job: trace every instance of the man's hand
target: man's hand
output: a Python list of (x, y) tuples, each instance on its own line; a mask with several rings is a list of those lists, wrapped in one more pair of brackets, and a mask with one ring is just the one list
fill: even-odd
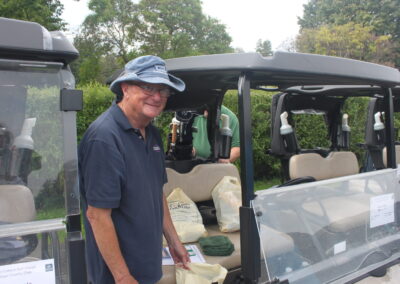
[(189, 269), (188, 264), (190, 262), (190, 258), (188, 253), (187, 251), (180, 241), (179, 241), (175, 244), (169, 244), (169, 247), (170, 253), (176, 265), (181, 266), (186, 269)]
[(128, 274), (126, 275), (120, 279), (116, 280), (116, 284), (138, 284), (140, 283), (129, 274)]

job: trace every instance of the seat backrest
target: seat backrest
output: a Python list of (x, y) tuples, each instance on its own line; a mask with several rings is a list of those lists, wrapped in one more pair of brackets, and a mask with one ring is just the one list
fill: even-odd
[(36, 213), (33, 195), (30, 189), (25, 186), (21, 185), (0, 185), (0, 221), (5, 222), (12, 223), (27, 222), (32, 221), (36, 218)]
[(190, 172), (182, 174), (170, 168), (167, 168), (168, 183), (164, 184), (164, 192), (167, 197), (172, 191), (172, 190), (178, 187), (182, 189), (189, 198), (195, 202), (206, 201), (212, 199), (212, 191), (216, 184), (225, 176), (232, 176), (240, 179), (239, 172), (235, 165), (231, 164), (213, 163), (201, 164), (194, 167)]
[[(396, 165), (400, 163), (400, 145), (395, 145), (396, 162)], [(388, 148), (384, 147), (382, 153), (382, 157), (384, 166), (387, 167), (387, 149)]]
[(318, 154), (314, 153), (305, 153), (292, 156), (289, 161), (289, 170), (290, 178), (293, 179), (307, 176), (311, 176), (318, 180), (322, 180), (337, 177), (355, 174), (359, 173), (359, 167), (357, 159), (354, 153), (345, 151), (340, 152), (332, 152), (325, 158)]

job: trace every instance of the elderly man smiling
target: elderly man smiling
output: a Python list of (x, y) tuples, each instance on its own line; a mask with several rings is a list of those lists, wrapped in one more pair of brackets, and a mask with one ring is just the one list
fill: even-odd
[(184, 82), (168, 73), (163, 60), (155, 56), (143, 56), (128, 62), (119, 77), (109, 87), (117, 96), (116, 102), (89, 126), (79, 146), (79, 163), (80, 187), (85, 215), (85, 222), (87, 246), (86, 251), (89, 279), (93, 283), (155, 283), (162, 277), (161, 263), (162, 243), (162, 234), (164, 234), (175, 262), (180, 263), (185, 267), (189, 261), (189, 257), (184, 247), (179, 240), (173, 225), (163, 191), (163, 185), (167, 180), (164, 162), (164, 153), (160, 136), (151, 121), (162, 112), (171, 93), (171, 89), (181, 92), (185, 87)]

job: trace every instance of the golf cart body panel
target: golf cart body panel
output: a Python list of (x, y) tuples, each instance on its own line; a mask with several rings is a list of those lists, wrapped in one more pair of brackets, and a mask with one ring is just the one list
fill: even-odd
[[(78, 52), (60, 32), (50, 32), (36, 23), (0, 18), (0, 118), (0, 256), (0, 263), (2, 270), (15, 268), (25, 262), (38, 267), (44, 265), (55, 278), (55, 283), (84, 283), (86, 278), (83, 244), (80, 228), (80, 205), (77, 178), (77, 168), (76, 111), (82, 109), (82, 92), (74, 90), (75, 80), (67, 64), (78, 57)], [(13, 275), (5, 274), (5, 278)], [(22, 266), (18, 269), (27, 269)]]
[[(240, 210), (241, 218), (241, 259), (243, 276), (249, 283), (266, 280), (278, 282), (287, 280), (291, 283), (316, 283), (356, 281), (368, 275), (377, 268), (389, 265), (399, 257), (397, 248), (400, 237), (398, 230), (398, 224), (390, 218), (397, 215), (395, 208), (399, 197), (395, 190), (398, 179), (395, 170), (393, 136), (392, 97), (391, 88), (400, 83), (400, 73), (396, 69), (375, 64), (340, 58), (315, 55), (278, 52), (272, 57), (264, 58), (258, 54), (229, 54), (179, 58), (167, 60), (167, 67), (170, 72), (184, 80), (187, 86), (185, 93), (173, 95), (167, 102), (167, 110), (176, 110), (189, 109), (196, 106), (190, 99), (195, 98), (197, 104), (205, 103), (214, 94), (223, 94), (229, 89), (238, 89), (241, 142), (241, 162), (242, 206)], [(273, 189), (254, 195), (251, 120), (251, 88), (310, 95), (316, 98), (341, 96), (335, 109), (337, 113), (346, 97), (355, 96), (372, 96), (376, 93), (384, 97), (388, 163), (390, 169), (363, 175), (352, 173), (345, 177), (330, 178), (325, 180)], [(376, 225), (376, 208), (381, 201), (388, 207), (390, 217), (382, 224)], [(338, 207), (338, 201), (343, 202), (344, 213), (337, 211), (330, 211), (330, 216), (326, 216), (325, 207)], [(272, 232), (279, 232), (281, 237), (275, 243), (271, 241)], [(318, 255), (311, 260), (304, 256), (304, 252)], [(354, 214), (348, 211), (356, 205), (358, 210)], [(297, 230), (298, 225), (304, 225), (301, 229)], [(353, 216), (357, 221), (354, 225)]]

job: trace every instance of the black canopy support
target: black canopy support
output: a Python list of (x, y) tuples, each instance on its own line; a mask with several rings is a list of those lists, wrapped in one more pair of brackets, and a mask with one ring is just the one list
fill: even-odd
[(253, 161), (252, 140), (250, 86), (250, 74), (246, 73), (242, 73), (238, 82), (239, 109), (240, 135), (241, 140), (240, 149), (241, 153), (240, 157), (241, 165), (242, 206), (240, 210), (241, 236), (241, 256), (242, 270), (245, 283), (250, 284), (257, 283), (260, 276), (260, 243), (253, 209), (250, 206), (250, 202), (254, 197), (254, 174)]
[(395, 169), (397, 167), (396, 162), (396, 158), (394, 140), (394, 112), (393, 99), (392, 90), (389, 88), (384, 88), (384, 98), (385, 120), (385, 129), (387, 153), (387, 168), (391, 168)]
[(251, 113), (250, 86), (250, 77), (248, 73), (244, 73), (239, 77), (238, 86), (239, 106), (240, 140), (241, 141), (240, 146), (241, 177), (242, 193), (242, 205), (249, 208), (250, 202), (254, 197), (254, 174), (253, 161), (252, 138)]

